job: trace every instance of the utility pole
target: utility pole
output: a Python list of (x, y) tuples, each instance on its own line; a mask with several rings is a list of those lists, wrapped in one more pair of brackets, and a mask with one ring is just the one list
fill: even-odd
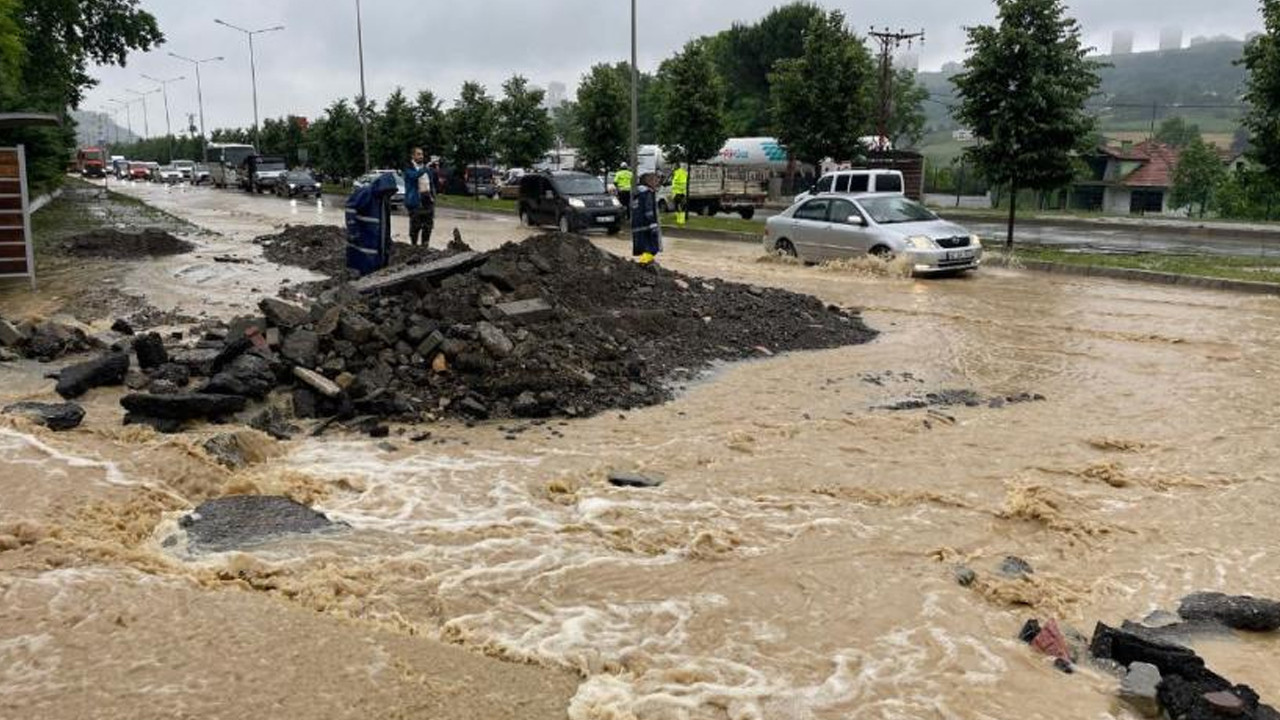
[[(363, 46), (361, 2), (356, 0), (357, 27), (361, 96), (362, 103), (367, 102)], [(368, 127), (366, 113), (360, 112), (363, 138), (364, 165), (366, 173), (370, 171), (370, 157)]]
[(148, 113), (146, 101), (146, 96), (160, 91), (160, 88), (155, 88), (144, 93), (130, 89), (126, 91), (137, 96), (141, 102), (143, 111), (144, 131), (144, 139), (150, 139), (149, 128)]
[(892, 66), (893, 52), (904, 44), (911, 48), (916, 40), (923, 46), (925, 37), (923, 29), (917, 33), (909, 33), (901, 29), (895, 32), (888, 29), (876, 30), (873, 25), (868, 34), (880, 45), (880, 63), (881, 79), (878, 136), (876, 142), (877, 150), (887, 150), (889, 122), (892, 116), (893, 74)]
[(170, 56), (191, 64), (195, 67), (195, 71), (197, 83), (198, 107), (200, 119), (201, 156), (199, 160), (203, 161), (206, 147), (205, 121), (203, 108), (202, 89), (200, 66), (205, 63), (222, 61), (226, 58), (220, 56), (199, 60), (190, 58), (170, 52)]
[(133, 132), (131, 121), (131, 107), (132, 101), (128, 100), (123, 100), (116, 99), (108, 101), (115, 103), (124, 107), (126, 111), (127, 131), (128, 131), (129, 141), (131, 144), (136, 142), (136, 137)]
[(143, 73), (142, 77), (158, 84), (163, 92), (165, 110), (166, 130), (168, 141), (168, 162), (173, 163), (173, 135), (171, 127), (171, 119), (169, 105), (167, 98), (167, 85), (173, 82), (185, 80), (185, 76), (181, 76), (165, 79), (160, 79), (144, 74)]
[[(630, 170), (633, 174), (638, 173), (638, 90), (639, 76), (637, 56), (637, 0), (631, 0), (631, 89)], [(637, 196), (633, 193), (632, 198)]]
[(271, 32), (285, 30), (284, 26), (280, 25), (257, 30), (248, 30), (215, 18), (215, 23), (243, 33), (247, 36), (250, 56), (251, 74), (254, 120), (254, 142), (256, 147), (259, 141), (259, 120), (256, 81), (256, 66), (253, 41), (255, 35)]

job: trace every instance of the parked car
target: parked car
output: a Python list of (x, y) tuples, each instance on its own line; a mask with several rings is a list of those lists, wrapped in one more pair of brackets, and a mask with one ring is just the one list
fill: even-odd
[(395, 176), (397, 185), (397, 192), (391, 197), (391, 204), (393, 208), (400, 208), (404, 206), (405, 192), (405, 183), (403, 175), (399, 171), (387, 169), (374, 170), (359, 177), (353, 182), (353, 189), (360, 189), (371, 183), (375, 179), (384, 174), (391, 174)]
[(864, 256), (905, 257), (915, 273), (959, 272), (977, 269), (982, 260), (982, 246), (979, 238), (959, 225), (943, 220), (922, 205), (895, 193), (871, 194), (831, 194), (797, 202), (781, 214), (767, 219), (763, 246), (767, 252), (785, 254), (810, 262)]
[(274, 190), (277, 195), (284, 198), (311, 197), (319, 198), (322, 193), (321, 184), (306, 170), (294, 170), (286, 173), (282, 179), (275, 184)]
[(554, 224), (564, 233), (584, 231), (593, 228), (603, 228), (611, 235), (619, 233), (623, 219), (623, 209), (617, 198), (608, 193), (603, 182), (598, 178), (586, 173), (571, 171), (556, 171), (543, 173), (528, 174), (521, 178), (519, 201), (519, 212), (522, 223), (529, 226)]
[(444, 192), (449, 194), (487, 197), (491, 199), (497, 196), (498, 190), (496, 183), (496, 174), (491, 166), (473, 165), (468, 167), (460, 174), (456, 169), (446, 168), (444, 172)]
[(529, 172), (524, 169), (516, 168), (508, 170), (499, 185), (497, 194), (500, 199), (509, 200), (518, 200), (519, 196), (520, 184), (521, 178)]
[(855, 169), (837, 171), (823, 174), (809, 191), (798, 194), (795, 198), (796, 203), (818, 195), (828, 193), (889, 193), (904, 194), (904, 179), (901, 171), (877, 169)]

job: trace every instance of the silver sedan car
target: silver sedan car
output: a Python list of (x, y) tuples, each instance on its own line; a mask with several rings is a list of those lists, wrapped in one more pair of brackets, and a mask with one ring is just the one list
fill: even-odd
[(766, 252), (783, 253), (810, 262), (865, 256), (906, 257), (916, 274), (959, 272), (977, 269), (982, 260), (982, 246), (979, 238), (962, 227), (941, 219), (922, 205), (898, 194), (867, 194), (826, 195), (801, 201), (767, 221), (764, 242)]

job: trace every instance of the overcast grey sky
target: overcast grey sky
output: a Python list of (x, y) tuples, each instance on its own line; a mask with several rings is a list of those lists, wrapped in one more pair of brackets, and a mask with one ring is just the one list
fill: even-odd
[[(107, 99), (126, 97), (126, 89), (145, 90), (155, 85), (141, 78), (143, 73), (163, 78), (186, 74), (189, 81), (170, 85), (169, 100), (176, 132), (185, 114), (197, 112), (195, 78), (190, 66), (167, 56), (169, 51), (196, 58), (224, 55), (227, 61), (202, 67), (207, 128), (252, 124), (248, 46), (243, 35), (213, 23), (215, 17), (251, 30), (284, 23), (287, 29), (255, 38), (260, 115), (265, 118), (290, 113), (313, 117), (335, 98), (359, 94), (354, 0), (143, 0), (142, 5), (156, 16), (168, 40), (158, 51), (130, 56), (127, 68), (99, 68), (100, 86), (91, 91), (81, 108), (96, 111)], [(411, 93), (426, 87), (451, 101), (463, 80), (476, 79), (498, 94), (502, 80), (517, 72), (544, 86), (551, 81), (564, 82), (572, 91), (581, 75), (593, 62), (625, 60), (629, 52), (629, 2), (620, 0), (362, 0), (368, 94), (379, 101), (399, 85)], [(1089, 43), (1107, 52), (1113, 29), (1132, 29), (1137, 50), (1154, 49), (1161, 26), (1182, 26), (1185, 40), (1195, 35), (1228, 34), (1239, 37), (1260, 27), (1256, 1), (1243, 0), (1209, 3), (1198, 0), (1070, 0), (1069, 5), (1082, 23)], [(921, 68), (933, 69), (964, 56), (964, 26), (991, 21), (994, 14), (991, 0), (902, 0), (892, 3), (821, 2), (824, 7), (843, 9), (859, 34), (872, 24), (926, 30)], [(756, 21), (780, 0), (640, 0), (639, 64), (650, 69), (692, 37), (720, 31), (735, 21)], [(164, 132), (164, 109), (159, 93), (147, 99), (152, 135)], [(134, 131), (142, 132), (141, 107), (133, 106)]]

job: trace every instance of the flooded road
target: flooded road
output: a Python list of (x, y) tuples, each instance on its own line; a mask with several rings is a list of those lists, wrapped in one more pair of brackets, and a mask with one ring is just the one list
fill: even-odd
[[(760, 262), (756, 245), (670, 240), (662, 262), (680, 272), (792, 289), (858, 309), (882, 335), (869, 345), (783, 356), (721, 368), (664, 406), (526, 428), (509, 439), (496, 425), (432, 425), (427, 443), (342, 436), (268, 444), (248, 469), (229, 472), (195, 449), (204, 435), (172, 438), (119, 426), (118, 392), (94, 391), (84, 428), (57, 436), (7, 420), (0, 424), (5, 496), (1, 510), (0, 605), (0, 717), (237, 717), (245, 707), (271, 707), (279, 717), (508, 717), (586, 720), (1131, 717), (1114, 699), (1114, 679), (1086, 666), (1068, 677), (1015, 638), (1024, 619), (1054, 617), (1088, 635), (1096, 622), (1139, 618), (1199, 589), (1280, 597), (1276, 567), (1280, 409), (1280, 300), (993, 269), (960, 280), (918, 281), (869, 272)], [(306, 273), (262, 264), (216, 263), (213, 254), (259, 255), (250, 240), (286, 223), (341, 223), (341, 210), (205, 189), (180, 191), (142, 184), (124, 190), (215, 233), (199, 254), (129, 269), (122, 281), (161, 308), (232, 315)], [(277, 540), (252, 551), (188, 556), (162, 545), (181, 515), (205, 498), (246, 491), (288, 494), (351, 526), (340, 533)], [(1274, 702), (1280, 699), (1280, 639), (1229, 636), (1200, 645), (1213, 668)], [(514, 221), (441, 213), (438, 242), (456, 225), (477, 250), (524, 238)], [(991, 397), (1037, 392), (1044, 401), (892, 411), (881, 407), (949, 388)], [(52, 395), (35, 366), (0, 366), (0, 402)], [(611, 469), (661, 475), (659, 489), (620, 489), (606, 482)], [(1028, 560), (1035, 573), (1012, 579), (996, 572), (1007, 554)], [(978, 572), (971, 588), (955, 582), (958, 563)], [(603, 247), (624, 253), (622, 241), (599, 238)]]

